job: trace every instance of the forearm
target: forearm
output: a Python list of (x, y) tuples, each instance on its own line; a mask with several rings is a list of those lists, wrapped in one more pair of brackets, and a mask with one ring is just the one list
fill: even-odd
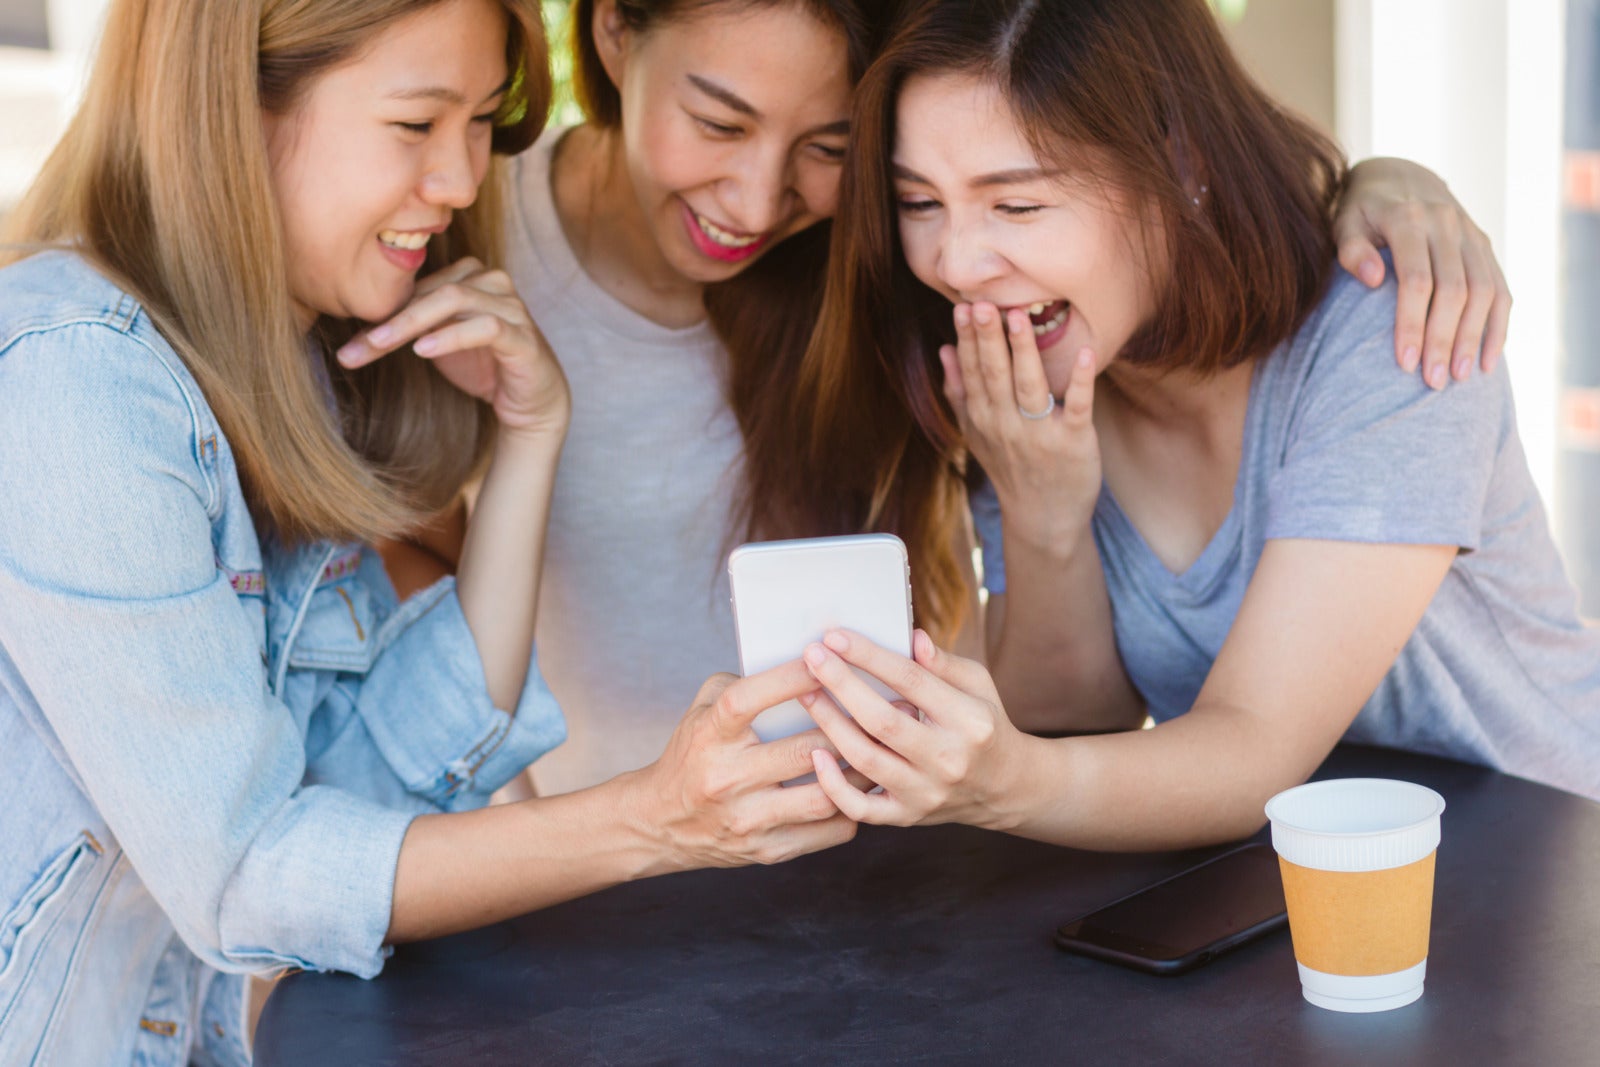
[(1027, 737), (997, 829), (1072, 847), (1113, 851), (1165, 850), (1200, 846), (1247, 837), (1264, 823), (1264, 803), (1278, 791), (1305, 780), (1325, 756), (1328, 746), (1307, 745), (1304, 738), (1274, 737), (1253, 714), (1241, 709), (1215, 707), (1195, 710), (1152, 729), (1090, 737), (1050, 740)]
[(1143, 719), (1143, 704), (1128, 679), (1116, 649), (1109, 599), (1099, 553), (1087, 526), (1073, 543), (1063, 548), (1039, 547), (1008, 535), (1006, 541), (1008, 583), (1002, 616), (989, 631), (989, 661), (996, 685), (1013, 722), (1022, 730), (1092, 732), (1135, 728)]
[(479, 652), (491, 697), (496, 707), (514, 710), (531, 658), (547, 518), (561, 442), (560, 433), (521, 435), (502, 430), (467, 529), (458, 571), (457, 588), (463, 612)]
[(622, 882), (674, 869), (659, 842), (633, 815), (636, 809), (634, 775), (625, 775), (588, 790), (458, 813), (423, 815), (412, 821), (399, 854), (388, 942), (406, 942), (468, 930), (591, 893)]

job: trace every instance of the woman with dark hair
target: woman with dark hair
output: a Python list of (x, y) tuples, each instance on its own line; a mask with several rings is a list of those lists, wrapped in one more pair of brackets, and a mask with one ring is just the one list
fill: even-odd
[[(974, 592), (950, 517), (962, 507), (938, 460), (908, 454), (896, 473), (900, 494), (883, 497), (846, 461), (826, 481), (806, 482), (806, 430), (792, 401), (801, 361), (818, 315), (852, 89), (878, 45), (893, 5), (875, 0), (580, 0), (572, 6), (573, 64), (586, 123), (550, 131), (512, 166), (509, 269), (563, 363), (573, 390), (573, 414), (553, 501), (538, 633), (548, 681), (568, 716), (570, 739), (532, 770), (541, 794), (588, 786), (653, 760), (705, 669), (733, 669), (737, 663), (723, 559), (738, 539), (846, 532), (881, 525), (949, 541), (949, 551), (925, 561), (914, 576), (918, 608), (947, 641)], [(1438, 374), (1458, 346), (1466, 373), (1487, 323), (1486, 361), (1494, 360), (1504, 316), (1504, 292), (1482, 236), (1448, 203), (1423, 227), (1407, 222), (1408, 208), (1388, 210), (1392, 229), (1380, 239), (1412, 250), (1410, 269), (1438, 272), (1440, 292), (1468, 278), (1472, 297), (1436, 299), (1422, 344), (1428, 285), (1408, 301), (1396, 351), (1423, 347)], [(1376, 260), (1364, 219), (1401, 203), (1416, 167), (1382, 161), (1358, 184), (1338, 222), (1352, 269)], [(764, 798), (778, 800), (777, 779), (756, 782), (754, 738), (744, 737), (726, 753)], [(871, 452), (889, 445), (874, 413), (868, 413), (850, 429)]]
[[(907, 400), (903, 439), (873, 460), (885, 480), (905, 453), (939, 456), (955, 469), (966, 447), (989, 592), (989, 671), (916, 637), (913, 663), (839, 632), (805, 653), (826, 694), (802, 699), (848, 763), (884, 788), (872, 795), (845, 784), (831, 755), (815, 756), (820, 782), (845, 814), (867, 822), (967, 821), (1088, 848), (1170, 848), (1238, 837), (1260, 826), (1267, 797), (1308, 777), (1341, 737), (1432, 752), (1488, 765), (1600, 799), (1600, 633), (1581, 626), (1523, 456), (1503, 369), (1440, 393), (1392, 367), (1393, 289), (1368, 290), (1338, 271), (1323, 220), (1345, 174), (1337, 148), (1271, 103), (1240, 70), (1201, 0), (934, 0), (901, 29), (859, 88), (830, 294), (803, 402), (831, 442), (833, 411), (861, 409), (887, 385)], [(878, 675), (922, 712), (912, 718), (874, 696), (845, 665)], [(913, 567), (945, 545), (912, 543)], [(1109, 734), (1044, 740), (1018, 729), (1042, 732)]]

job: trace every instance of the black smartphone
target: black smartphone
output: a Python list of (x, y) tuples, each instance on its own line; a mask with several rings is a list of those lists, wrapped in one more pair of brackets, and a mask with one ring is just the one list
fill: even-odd
[(1056, 932), (1056, 944), (1066, 951), (1120, 964), (1157, 975), (1182, 974), (1238, 946), (1286, 925), (1287, 917), (1277, 856), (1268, 844), (1252, 844), (1239, 847), (1061, 925)]

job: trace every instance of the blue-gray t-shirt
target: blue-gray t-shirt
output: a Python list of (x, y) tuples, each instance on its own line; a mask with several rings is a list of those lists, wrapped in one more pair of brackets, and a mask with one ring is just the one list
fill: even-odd
[[(1134, 685), (1159, 723), (1191, 708), (1233, 623), (1266, 541), (1275, 538), (1456, 545), (1462, 549), (1408, 643), (1345, 735), (1349, 739), (1473, 761), (1600, 800), (1600, 632), (1582, 625), (1519, 440), (1505, 367), (1436, 393), (1393, 362), (1396, 291), (1392, 281), (1374, 291), (1337, 269), (1326, 295), (1299, 331), (1254, 368), (1232, 511), (1191, 567), (1176, 576), (1165, 567), (1104, 488), (1095, 511), (1092, 528), (1106, 575), (1119, 654)], [(1005, 590), (1000, 510), (987, 484), (972, 494), (972, 508), (983, 551), (985, 586), (994, 594)]]

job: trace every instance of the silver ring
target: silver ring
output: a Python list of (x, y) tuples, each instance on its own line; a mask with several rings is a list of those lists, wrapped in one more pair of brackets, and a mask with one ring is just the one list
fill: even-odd
[(1050, 416), (1058, 405), (1052, 392), (1046, 395), (1048, 402), (1046, 408), (1039, 412), (1030, 412), (1018, 404), (1018, 411), (1025, 418), (1031, 420), (1041, 420)]

